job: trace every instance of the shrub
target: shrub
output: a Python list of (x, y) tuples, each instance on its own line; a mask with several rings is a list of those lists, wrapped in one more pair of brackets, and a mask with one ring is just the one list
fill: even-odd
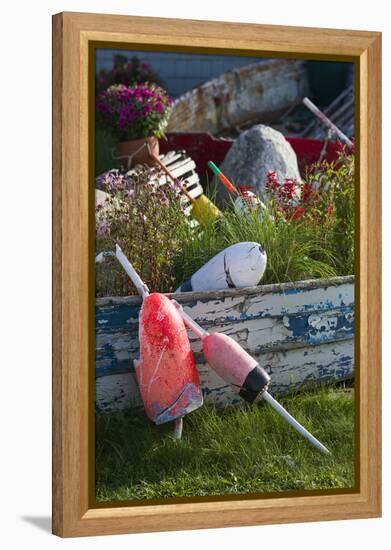
[(279, 182), (275, 172), (269, 172), (266, 185), (273, 213), (277, 217), (311, 227), (322, 229), (324, 242), (333, 252), (338, 260), (339, 267), (338, 271), (342, 274), (354, 274), (355, 193), (355, 182), (354, 155), (342, 148), (336, 161), (329, 162), (325, 161), (312, 165), (301, 183), (288, 178), (283, 182)]
[[(158, 290), (164, 292), (172, 290), (174, 283), (173, 269), (174, 259), (181, 247), (180, 238), (182, 226), (187, 223), (181, 208), (180, 198), (175, 190), (167, 185), (161, 186), (158, 181), (161, 174), (153, 168), (139, 167), (131, 177), (116, 170), (107, 173), (101, 180), (101, 187), (110, 194), (105, 203), (96, 207), (96, 252), (112, 250), (117, 242), (152, 291)], [(115, 259), (108, 259), (96, 268), (96, 292), (98, 296), (107, 295), (120, 295), (137, 294), (136, 290), (121, 267)]]
[(274, 217), (268, 204), (266, 210), (254, 210), (247, 213), (237, 212), (232, 209), (224, 212), (224, 218), (217, 223), (209, 223), (196, 233), (188, 227), (183, 227), (182, 246), (181, 254), (176, 257), (175, 274), (178, 285), (184, 281), (216, 254), (226, 247), (244, 241), (255, 241), (263, 245), (267, 253), (267, 266), (261, 284), (277, 283), (317, 278), (329, 278), (337, 275), (337, 262), (332, 250), (324, 242), (322, 228), (314, 228), (288, 220)]
[[(125, 253), (152, 289), (164, 292), (172, 291), (187, 279), (217, 253), (228, 246), (244, 241), (254, 241), (263, 244), (268, 256), (267, 267), (261, 284), (289, 282), (354, 274), (354, 240), (355, 218), (354, 183), (354, 156), (343, 151), (336, 162), (324, 162), (313, 166), (300, 184), (290, 180), (273, 190), (274, 180), (279, 185), (274, 175), (269, 177), (269, 200), (265, 202), (267, 208), (237, 213), (232, 207), (224, 211), (224, 217), (217, 222), (206, 220), (202, 227), (190, 227), (183, 214), (177, 194), (170, 188), (157, 187), (155, 179), (160, 175), (144, 166), (132, 180), (116, 171), (105, 175), (103, 187), (112, 194), (109, 203), (110, 208), (102, 207), (97, 213), (97, 251), (112, 249), (115, 242), (119, 242)], [(98, 278), (98, 295), (136, 293), (121, 268), (114, 259), (112, 268), (98, 267), (105, 280)]]

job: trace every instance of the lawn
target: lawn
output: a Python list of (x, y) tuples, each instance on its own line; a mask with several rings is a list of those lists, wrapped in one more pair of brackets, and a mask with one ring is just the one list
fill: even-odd
[(332, 456), (327, 456), (318, 452), (266, 404), (231, 408), (219, 412), (212, 406), (205, 406), (185, 417), (182, 441), (172, 439), (172, 425), (156, 426), (147, 419), (143, 411), (129, 411), (96, 416), (96, 496), (98, 501), (149, 499), (287, 491), (309, 489), (347, 488), (354, 486), (354, 397), (352, 389), (323, 388), (317, 391), (280, 398), (281, 403), (323, 443), (331, 450)]

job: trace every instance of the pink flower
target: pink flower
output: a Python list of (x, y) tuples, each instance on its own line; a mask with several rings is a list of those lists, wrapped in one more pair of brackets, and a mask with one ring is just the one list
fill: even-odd
[(106, 126), (110, 127), (120, 140), (137, 139), (153, 135), (161, 138), (165, 125), (167, 124), (168, 116), (172, 101), (163, 89), (154, 84), (143, 83), (130, 87), (120, 84), (112, 85), (106, 91), (99, 93), (96, 104), (96, 110), (101, 120)]

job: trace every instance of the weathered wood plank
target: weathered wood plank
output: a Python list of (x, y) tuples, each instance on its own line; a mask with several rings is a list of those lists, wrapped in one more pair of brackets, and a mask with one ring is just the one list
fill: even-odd
[(206, 131), (216, 134), (227, 128), (235, 127), (255, 119), (259, 122), (266, 123), (285, 111), (304, 97), (308, 87), (308, 83), (303, 62), (298, 60), (281, 60), (276, 59), (254, 63), (237, 69), (231, 70), (215, 78), (188, 92), (176, 100), (173, 105), (167, 128), (167, 132), (200, 131)]
[[(175, 298), (196, 321), (206, 327), (218, 326), (263, 318), (286, 317), (285, 324), (290, 326), (295, 332), (299, 331), (300, 317), (313, 315), (311, 322), (313, 326), (319, 325), (315, 315), (328, 311), (337, 310), (348, 317), (353, 314), (354, 300), (354, 283), (341, 279), (339, 286), (331, 284), (327, 287), (286, 289), (277, 288), (270, 292), (264, 292), (265, 286), (254, 287), (259, 289), (257, 293), (251, 294), (245, 294), (246, 289), (236, 289), (212, 293), (207, 292), (197, 293), (192, 292), (168, 295)], [(137, 295), (127, 298), (99, 298), (96, 303), (96, 323), (97, 331), (106, 325), (112, 328), (124, 326), (128, 327), (138, 324), (138, 312), (142, 302)]]
[[(269, 351), (281, 350), (285, 352), (298, 347), (311, 346), (321, 343), (352, 339), (354, 335), (354, 316), (351, 310), (344, 309), (338, 310), (334, 309), (320, 314), (311, 312), (307, 314), (250, 320), (235, 322), (221, 323), (210, 328), (211, 332), (222, 332), (232, 337), (237, 341), (251, 354)], [(129, 363), (139, 357), (138, 323), (132, 325), (112, 327), (106, 329), (98, 328), (96, 334), (96, 376), (105, 376), (109, 371), (126, 372), (129, 368)], [(201, 349), (201, 342), (189, 332), (193, 353), (199, 353)]]
[[(198, 300), (205, 301), (217, 301), (227, 297), (232, 298), (240, 296), (246, 297), (255, 295), (260, 296), (277, 293), (291, 294), (300, 290), (308, 291), (315, 288), (319, 289), (333, 287), (338, 287), (344, 284), (354, 284), (354, 275), (324, 279), (318, 279), (281, 283), (277, 283), (237, 289), (225, 289), (217, 291), (205, 291), (199, 292), (195, 291), (184, 293), (167, 293), (168, 298), (175, 298), (179, 303), (184, 304), (188, 301), (194, 302)], [(97, 307), (101, 307), (107, 305), (114, 305), (127, 304), (132, 305), (141, 304), (141, 297), (136, 295), (130, 296), (118, 296), (98, 298), (96, 302)]]
[[(252, 354), (272, 377), (271, 392), (279, 396), (296, 390), (308, 388), (320, 383), (325, 384), (354, 377), (354, 340), (350, 339), (345, 341), (333, 342), (307, 348), (291, 349), (288, 354), (284, 351), (276, 351), (257, 353)], [(128, 371), (110, 374), (96, 379), (96, 406), (99, 411), (109, 411), (141, 406), (142, 404), (134, 372), (130, 369), (132, 364), (128, 362)], [(196, 359), (205, 401), (220, 407), (236, 405), (242, 403), (241, 399), (231, 386), (227, 385), (218, 375), (203, 362), (201, 354), (197, 354)]]
[[(281, 393), (304, 386), (310, 381), (327, 382), (352, 377), (354, 368), (354, 289), (353, 278), (338, 278), (327, 282), (319, 281), (317, 287), (314, 281), (301, 282), (293, 284), (260, 286), (253, 289), (231, 289), (227, 291), (177, 294), (172, 295), (180, 301), (187, 312), (208, 330), (222, 332), (234, 338), (265, 367), (272, 373), (275, 391)], [(99, 396), (98, 408), (116, 407), (123, 400), (129, 405), (130, 397), (137, 399), (134, 378), (132, 383), (128, 378), (134, 374), (133, 360), (139, 358), (138, 325), (138, 316), (141, 303), (138, 297), (97, 300), (96, 317), (96, 377)], [(210, 402), (234, 404), (239, 401), (235, 393), (224, 384), (205, 364), (200, 341), (189, 333), (192, 348), (200, 372), (206, 399)]]
[(354, 286), (349, 284), (316, 288), (288, 289), (266, 294), (261, 293), (246, 297), (240, 294), (220, 300), (203, 300), (191, 301), (187, 302), (183, 299), (182, 304), (187, 312), (200, 323), (210, 326), (223, 321), (235, 322), (244, 320), (285, 315), (291, 315), (325, 311), (335, 308), (351, 308), (354, 301)]
[[(184, 159), (180, 162), (173, 164), (174, 168), (170, 165), (167, 166), (173, 176), (179, 179), (184, 182), (189, 180), (190, 176), (198, 182), (199, 181), (199, 177), (195, 170), (195, 164), (189, 157), (188, 159)], [(158, 180), (160, 185), (164, 185), (167, 183), (172, 184), (172, 180), (164, 173)]]

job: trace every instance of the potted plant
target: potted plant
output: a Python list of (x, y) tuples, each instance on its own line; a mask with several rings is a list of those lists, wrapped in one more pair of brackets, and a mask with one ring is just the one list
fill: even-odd
[(164, 130), (168, 122), (172, 101), (166, 92), (156, 84), (140, 83), (130, 87), (122, 84), (115, 84), (99, 94), (96, 103), (96, 110), (100, 121), (111, 131), (118, 141), (116, 149), (116, 155), (122, 163), (128, 168), (133, 164), (139, 163), (153, 165), (153, 161), (149, 156), (145, 143), (147, 142), (154, 153), (159, 154), (159, 138), (164, 137)]

